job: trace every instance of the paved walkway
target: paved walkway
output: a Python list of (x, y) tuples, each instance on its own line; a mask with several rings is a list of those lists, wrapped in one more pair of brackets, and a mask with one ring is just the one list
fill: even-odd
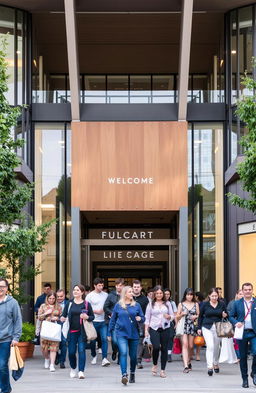
[[(131, 385), (123, 386), (120, 382), (120, 370), (118, 365), (113, 363), (108, 367), (102, 367), (100, 361), (94, 367), (90, 363), (91, 358), (88, 350), (88, 365), (85, 373), (86, 377), (84, 380), (72, 379), (69, 378), (69, 369), (60, 369), (56, 365), (56, 373), (51, 373), (43, 368), (43, 361), (38, 347), (36, 347), (34, 358), (26, 361), (25, 369), (23, 377), (17, 382), (12, 381), (13, 393), (63, 393), (67, 392), (78, 393), (95, 393), (124, 392), (124, 390), (128, 390), (133, 393), (168, 392), (193, 393), (199, 392), (206, 393), (211, 392), (218, 393), (222, 392), (227, 393), (256, 391), (251, 379), (249, 380), (250, 388), (246, 390), (241, 387), (241, 381), (238, 364), (231, 365), (225, 364), (221, 365), (221, 372), (210, 377), (207, 374), (205, 361), (196, 362), (192, 362), (193, 370), (188, 374), (182, 374), (183, 368), (180, 355), (174, 356), (174, 361), (166, 366), (167, 378), (163, 379), (151, 375), (152, 363), (144, 363), (144, 369), (136, 371), (136, 383)], [(101, 355), (97, 355), (99, 360)], [(204, 360), (204, 353), (202, 357)]]

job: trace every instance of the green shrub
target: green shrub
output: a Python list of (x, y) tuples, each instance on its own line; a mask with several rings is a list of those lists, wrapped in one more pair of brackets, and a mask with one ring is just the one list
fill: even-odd
[(35, 336), (35, 326), (33, 324), (26, 322), (25, 321), (22, 325), (22, 334), (19, 341), (22, 342), (29, 342), (33, 340)]

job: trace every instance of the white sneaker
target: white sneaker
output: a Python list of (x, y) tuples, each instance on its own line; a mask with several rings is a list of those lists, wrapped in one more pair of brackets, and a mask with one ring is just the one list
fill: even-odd
[(103, 367), (111, 365), (110, 364), (110, 363), (107, 358), (104, 358), (102, 361), (102, 365)]
[(70, 374), (70, 378), (75, 378), (77, 376), (76, 371), (76, 369), (72, 369), (71, 367)]
[(91, 363), (93, 365), (95, 365), (97, 362), (97, 356), (96, 356), (92, 358)]
[(55, 372), (55, 369), (54, 364), (50, 364), (50, 372)]
[(85, 372), (79, 371), (78, 374), (78, 378), (80, 379), (84, 379), (85, 378), (84, 373)]
[(44, 366), (45, 369), (48, 369), (50, 365), (50, 360), (49, 359), (45, 359)]
[(99, 355), (100, 354), (102, 354), (102, 349), (100, 347), (98, 350)]

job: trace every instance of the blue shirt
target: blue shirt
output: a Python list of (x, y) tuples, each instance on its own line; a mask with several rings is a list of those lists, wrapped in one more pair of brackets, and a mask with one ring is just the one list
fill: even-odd
[(117, 337), (123, 337), (129, 339), (139, 339), (138, 323), (134, 317), (138, 316), (142, 317), (140, 322), (144, 323), (145, 319), (142, 309), (139, 303), (137, 303), (133, 306), (127, 305), (126, 309), (122, 308), (118, 302), (114, 308), (109, 324), (109, 328), (110, 334), (114, 329)]

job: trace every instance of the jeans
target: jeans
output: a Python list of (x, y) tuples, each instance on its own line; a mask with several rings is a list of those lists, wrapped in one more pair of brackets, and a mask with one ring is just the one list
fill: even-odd
[(59, 345), (59, 349), (60, 353), (59, 358), (60, 363), (65, 363), (66, 359), (67, 347), (67, 343), (65, 338), (62, 333), (61, 336), (61, 341)]
[(112, 351), (117, 353), (118, 351), (118, 347), (116, 333), (114, 329), (111, 334), (111, 335)]
[[(107, 352), (108, 348), (107, 335), (108, 327), (104, 320), (103, 322), (93, 322), (93, 324), (98, 334), (99, 333), (100, 334), (102, 345), (102, 359), (107, 358)], [(96, 340), (94, 340), (93, 342), (92, 340), (91, 351), (92, 357), (95, 357), (96, 355)]]
[(76, 355), (77, 347), (78, 345), (78, 371), (84, 371), (86, 362), (86, 350), (85, 352), (86, 346), (86, 342), (84, 341), (80, 332), (73, 332), (75, 333), (70, 333), (69, 337), (68, 346), (68, 354), (69, 358), (70, 366), (72, 369), (76, 369), (77, 364), (77, 360)]
[(218, 365), (219, 358), (220, 352), (220, 346), (221, 340), (222, 339), (217, 336), (216, 327), (214, 323), (211, 328), (212, 329), (208, 329), (204, 327), (202, 327), (202, 333), (206, 343), (206, 357), (207, 365), (208, 369), (212, 369), (213, 367)]
[(127, 339), (123, 337), (117, 337), (117, 342), (119, 350), (120, 360), (120, 366), (122, 375), (127, 373), (127, 358), (128, 350), (129, 348), (130, 366), (130, 373), (134, 373), (136, 368), (137, 362), (137, 350), (139, 339)]
[(4, 393), (9, 393), (11, 390), (10, 380), (9, 373), (8, 363), (10, 355), (10, 349), (11, 343), (10, 341), (8, 342), (0, 343), (0, 384), (1, 392)]
[(164, 329), (160, 328), (156, 330), (149, 328), (149, 331), (151, 342), (153, 346), (153, 355), (152, 353), (153, 361), (153, 365), (157, 365), (160, 349), (161, 351), (161, 370), (165, 370), (166, 365), (168, 356), (168, 346), (170, 338), (170, 328), (168, 328)]
[(244, 379), (248, 377), (248, 367), (247, 362), (248, 348), (248, 344), (250, 341), (251, 349), (251, 353), (253, 357), (252, 366), (252, 373), (255, 374), (256, 372), (256, 335), (253, 330), (248, 331), (244, 330), (243, 340), (237, 340), (239, 346), (240, 358), (240, 369), (243, 380)]

